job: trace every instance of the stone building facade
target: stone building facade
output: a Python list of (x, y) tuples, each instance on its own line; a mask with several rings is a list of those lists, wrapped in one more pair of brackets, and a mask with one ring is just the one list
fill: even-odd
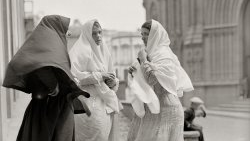
[(4, 78), (6, 67), (8, 63), (12, 57), (23, 43), (26, 37), (26, 31), (32, 30), (32, 24), (30, 24), (30, 22), (32, 18), (28, 16), (27, 17), (24, 9), (26, 3), (27, 4), (32, 7), (32, 1), (30, 0), (1, 0), (0, 3), (0, 85), (1, 83), (0, 90), (0, 141), (4, 141), (7, 140), (8, 125), (8, 121), (12, 118), (13, 113), (12, 111), (13, 107), (13, 103), (15, 102), (18, 97), (18, 92), (15, 91), (11, 89), (7, 89), (1, 86)]
[(183, 98), (184, 105), (188, 105), (188, 99), (192, 96), (199, 96), (206, 102), (207, 106), (214, 106), (221, 103), (229, 103), (238, 99), (245, 99), (250, 97), (250, 31), (250, 0), (144, 0), (143, 4), (146, 10), (146, 20), (153, 19), (157, 20), (165, 27), (169, 34), (171, 41), (171, 47), (180, 59), (182, 65), (190, 76), (195, 86), (195, 91), (186, 94)]

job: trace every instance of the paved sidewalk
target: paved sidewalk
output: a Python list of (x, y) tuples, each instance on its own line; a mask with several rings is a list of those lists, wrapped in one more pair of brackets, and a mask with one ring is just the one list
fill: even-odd
[(209, 115), (205, 118), (197, 118), (196, 117), (195, 122), (203, 127), (203, 129), (205, 141), (250, 141), (250, 133), (249, 135), (250, 127), (250, 121), (249, 119), (241, 118), (237, 118), (226, 116), (219, 116)]
[(24, 94), (20, 94), (19, 97), (16, 102), (13, 103), (13, 107), (12, 116), (8, 121), (8, 125), (7, 140), (5, 141), (16, 141), (17, 134), (21, 125), (21, 124), (25, 110), (30, 100), (30, 95)]

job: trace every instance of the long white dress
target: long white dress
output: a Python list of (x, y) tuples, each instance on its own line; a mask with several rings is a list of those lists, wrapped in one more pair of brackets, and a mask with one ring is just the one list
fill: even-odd
[(161, 86), (154, 74), (154, 71), (147, 65), (142, 65), (141, 67), (146, 80), (147, 81), (149, 85), (153, 86), (153, 88), (160, 102), (160, 113), (158, 114), (152, 114), (146, 104), (144, 105), (145, 109), (145, 114), (143, 118), (141, 118), (136, 115), (135, 115), (131, 124), (129, 133), (128, 137), (128, 141), (183, 141), (184, 114), (183, 109), (178, 97), (172, 94), (171, 94)]
[[(103, 83), (101, 77), (95, 77), (94, 78), (93, 73), (86, 73), (86, 77), (83, 79), (81, 81), (89, 85), (83, 85), (81, 89), (86, 90), (90, 93), (90, 98), (86, 98), (82, 96), (78, 97), (81, 101), (86, 103), (89, 108), (91, 112), (91, 116), (88, 117), (86, 114), (81, 114), (75, 115), (75, 121), (76, 141), (107, 141), (109, 140), (109, 136), (112, 136), (111, 129), (112, 124), (113, 120), (112, 118), (114, 114), (113, 110), (107, 106), (107, 103), (102, 99), (98, 93), (94, 93), (98, 91), (96, 91), (96, 85), (98, 84), (92, 84), (95, 82), (99, 82)], [(102, 95), (107, 99), (114, 99), (114, 96), (116, 96), (114, 91), (111, 91), (114, 93), (110, 94), (111, 93), (104, 95), (106, 94)], [(118, 83), (117, 81), (117, 85), (118, 87)]]

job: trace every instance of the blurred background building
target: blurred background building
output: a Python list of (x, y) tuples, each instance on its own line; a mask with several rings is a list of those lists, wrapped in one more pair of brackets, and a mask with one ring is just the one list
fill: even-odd
[(137, 54), (139, 51), (143, 46), (140, 34), (138, 33), (140, 32), (116, 32), (111, 39), (111, 52), (113, 59), (114, 57), (113, 61), (116, 71), (118, 78), (122, 81), (126, 80), (127, 78), (126, 79), (127, 76), (126, 71), (130, 65), (136, 61), (137, 55)]
[[(0, 76), (1, 84), (2, 86), (3, 79), (7, 64), (18, 49), (22, 44), (27, 36), (32, 31), (34, 26), (33, 21), (32, 10), (33, 4), (31, 0), (1, 0), (0, 3)], [(8, 125), (9, 121), (12, 117), (13, 113), (13, 104), (19, 96), (18, 92), (10, 89), (7, 89), (1, 86), (0, 89), (0, 141), (6, 141), (8, 133)]]
[(128, 88), (127, 90), (128, 82), (128, 69), (136, 60), (137, 62), (137, 54), (142, 47), (144, 46), (141, 38), (140, 32), (134, 31), (136, 32), (117, 32), (115, 35), (114, 33), (111, 39), (111, 48), (110, 50), (112, 55), (115, 71), (116, 69), (116, 74), (120, 82), (119, 88), (117, 93), (118, 97), (122, 102), (126, 103), (130, 101), (130, 97), (129, 95), (130, 93)]
[[(144, 0), (143, 3), (146, 13), (146, 20), (154, 19), (159, 21), (165, 28), (168, 32), (171, 40), (171, 48), (179, 58), (180, 62), (191, 78), (195, 88), (195, 91), (185, 94), (182, 100), (183, 106), (188, 106), (190, 97), (197, 96), (201, 97), (205, 102), (206, 106), (211, 107), (240, 100), (247, 100), (250, 96), (250, 41), (246, 39), (250, 39), (250, 5), (249, 0), (215, 0), (211, 1), (207, 0)], [(137, 53), (143, 45), (139, 31), (129, 32), (104, 30), (103, 35), (111, 52), (117, 75), (121, 82), (120, 88), (118, 94), (123, 101), (129, 100), (129, 92), (126, 90), (127, 86), (127, 69), (136, 59)], [(72, 31), (81, 32), (74, 27), (80, 24), (76, 24), (72, 27)], [(73, 38), (69, 43), (72, 44)]]
[(184, 105), (188, 105), (188, 99), (195, 95), (201, 97), (208, 106), (214, 106), (223, 103), (229, 103), (235, 100), (250, 98), (250, 25), (250, 0), (144, 0), (143, 4), (146, 10), (146, 20), (153, 19), (157, 20), (165, 27), (169, 34), (171, 41), (171, 47), (178, 56), (187, 73), (190, 75), (195, 87), (195, 91), (184, 95), (183, 100)]

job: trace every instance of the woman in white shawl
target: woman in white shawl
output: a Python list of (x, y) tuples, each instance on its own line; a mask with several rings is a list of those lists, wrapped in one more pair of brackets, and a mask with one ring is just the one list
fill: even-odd
[[(183, 141), (183, 137), (184, 115), (183, 109), (178, 97), (182, 96), (183, 91), (189, 91), (193, 90), (192, 84), (188, 76), (184, 70), (181, 66), (176, 55), (172, 52), (169, 46), (170, 44), (170, 40), (166, 31), (159, 22), (152, 20), (143, 24), (141, 29), (142, 39), (146, 47), (146, 48), (141, 50), (138, 54), (139, 65), (129, 67), (129, 71), (134, 77), (136, 79), (138, 73), (142, 73), (144, 78), (148, 85), (152, 88), (154, 93), (137, 94), (137, 101), (145, 102), (140, 108), (132, 103), (133, 107), (137, 113), (143, 113), (141, 114), (136, 114), (132, 122), (129, 133), (128, 137), (128, 141)], [(152, 95), (157, 95), (156, 100), (149, 101), (147, 104), (147, 97), (155, 97)]]
[(84, 114), (75, 115), (76, 141), (108, 141), (111, 132), (112, 124), (112, 116), (115, 112), (119, 112), (120, 108), (118, 103), (118, 99), (115, 92), (118, 87), (118, 80), (115, 76), (112, 64), (111, 56), (108, 49), (104, 44), (102, 37), (102, 30), (100, 25), (97, 20), (92, 20), (85, 23), (82, 27), (80, 36), (69, 52), (71, 63), (71, 70), (74, 75), (79, 82), (80, 88), (86, 91), (90, 94), (89, 100), (83, 97), (79, 97), (80, 100), (84, 102), (88, 105), (91, 112), (91, 116), (89, 117)]

